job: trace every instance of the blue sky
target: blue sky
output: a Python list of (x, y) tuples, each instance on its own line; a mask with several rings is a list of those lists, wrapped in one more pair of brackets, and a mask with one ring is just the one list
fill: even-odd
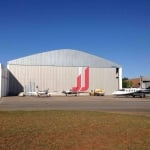
[(150, 76), (150, 71), (149, 67), (150, 63), (150, 0), (1, 0), (0, 3), (0, 63), (7, 64), (7, 61), (25, 56), (50, 50), (67, 48), (72, 49), (81, 50), (113, 61), (121, 65), (123, 69), (123, 77), (127, 77), (132, 78), (141, 76)]

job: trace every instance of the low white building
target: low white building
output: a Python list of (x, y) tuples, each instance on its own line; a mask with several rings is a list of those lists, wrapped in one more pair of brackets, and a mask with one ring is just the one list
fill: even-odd
[(0, 65), (0, 97), (7, 96), (9, 91), (9, 72), (6, 67), (1, 64)]

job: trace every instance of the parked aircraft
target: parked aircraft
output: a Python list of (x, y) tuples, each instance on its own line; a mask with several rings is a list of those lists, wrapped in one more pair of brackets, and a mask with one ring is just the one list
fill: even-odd
[(138, 96), (139, 97), (143, 97), (141, 98), (145, 97), (145, 95), (150, 93), (150, 90), (149, 89), (137, 88), (122, 88), (124, 89), (120, 89), (118, 90), (113, 92), (112, 94), (116, 96), (130, 96), (134, 97)]
[(79, 91), (74, 91), (70, 89), (71, 90), (62, 91), (62, 93), (63, 93), (67, 96), (73, 94), (76, 96), (77, 96), (78, 92)]
[(46, 90), (38, 91), (37, 94), (39, 96), (50, 96), (49, 91), (48, 93), (49, 89)]
[(49, 92), (49, 89), (43, 90), (38, 90), (38, 87), (37, 90), (32, 92), (27, 92), (27, 95), (34, 96), (51, 96)]
[(77, 91), (70, 89), (71, 90), (66, 90), (65, 92), (65, 90), (61, 92), (64, 93), (66, 96), (71, 95), (72, 95), (72, 94), (76, 96), (81, 93), (89, 93), (85, 91), (79, 91), (81, 90)]

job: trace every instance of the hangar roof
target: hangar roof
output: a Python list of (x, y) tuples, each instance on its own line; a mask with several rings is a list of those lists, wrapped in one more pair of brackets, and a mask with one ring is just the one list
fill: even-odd
[(103, 58), (95, 56), (85, 52), (76, 50), (68, 49), (62, 49), (58, 50), (54, 50), (40, 53), (28, 56), (13, 60), (9, 61), (8, 62), (9, 65), (39, 65), (43, 66), (47, 65), (52, 66), (69, 66), (73, 67), (78, 66), (87, 66), (95, 68), (117, 68), (121, 67), (121, 66), (113, 62)]

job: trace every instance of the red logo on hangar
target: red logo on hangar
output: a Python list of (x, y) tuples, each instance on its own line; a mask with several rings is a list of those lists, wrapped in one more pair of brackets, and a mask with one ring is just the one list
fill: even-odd
[(83, 70), (83, 67), (79, 67), (79, 73), (76, 79), (76, 86), (72, 87), (72, 91), (76, 92), (79, 91), (83, 92), (88, 90), (89, 88), (89, 67), (84, 68), (84, 74), (82, 70)]

